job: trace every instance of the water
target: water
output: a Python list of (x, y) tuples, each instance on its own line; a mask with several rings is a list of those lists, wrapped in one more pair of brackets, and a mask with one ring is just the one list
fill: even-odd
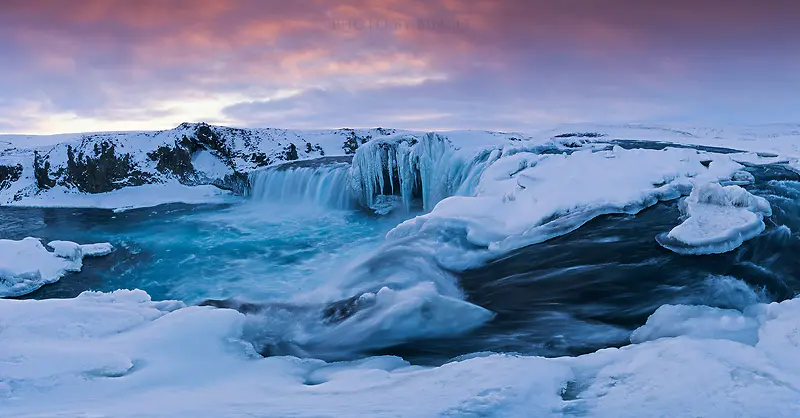
[[(681, 256), (661, 248), (653, 238), (679, 224), (677, 202), (661, 203), (634, 216), (604, 216), (567, 235), (518, 250), (465, 273), (439, 270), (412, 242), (380, 249), (387, 231), (414, 213), (401, 212), (387, 217), (374, 216), (348, 207), (318, 186), (337, 177), (343, 167), (328, 167), (302, 167), (308, 188), (283, 189), (272, 177), (272, 186), (263, 186), (252, 203), (228, 205), (171, 205), (118, 213), (103, 210), (0, 208), (0, 232), (3, 238), (41, 237), (45, 240), (64, 239), (85, 243), (109, 241), (118, 249), (107, 257), (86, 259), (84, 269), (25, 297), (30, 298), (72, 297), (85, 290), (145, 289), (155, 299), (180, 299), (192, 304), (207, 299), (233, 298), (254, 302), (264, 310), (249, 326), (266, 354), (309, 354), (337, 358), (328, 351), (311, 352), (309, 347), (340, 350), (339, 357), (385, 354), (400, 355), (416, 363), (438, 364), (456, 356), (483, 351), (510, 352), (550, 356), (575, 355), (627, 344), (631, 330), (642, 325), (657, 307), (666, 303), (700, 304), (738, 309), (756, 302), (778, 301), (794, 296), (800, 289), (800, 234), (800, 177), (779, 167), (749, 168), (758, 181), (747, 189), (770, 200), (774, 212), (764, 233), (730, 253), (711, 256)], [(437, 338), (421, 329), (425, 324), (398, 321), (405, 318), (433, 318), (429, 308), (443, 305), (411, 305), (405, 302), (437, 298), (414, 287), (419, 282), (433, 282), (438, 295), (460, 298), (496, 313), (495, 319), (467, 333)], [(360, 309), (357, 297), (364, 292), (375, 292), (388, 283), (397, 289), (414, 290), (416, 296), (379, 312), (380, 323), (369, 328), (349, 316)], [(300, 321), (316, 340), (300, 348), (281, 336)], [(403, 341), (386, 340), (379, 327), (406, 326), (409, 338)], [(476, 312), (460, 305), (452, 308), (463, 314), (447, 320), (454, 326), (459, 318)], [(352, 351), (352, 344), (363, 345), (361, 352)], [(385, 344), (371, 344), (377, 338), (383, 338)]]
[(251, 204), (199, 206), (177, 204), (117, 213), (105, 210), (79, 209), (0, 208), (0, 221), (3, 238), (20, 239), (30, 235), (44, 240), (65, 239), (81, 243), (110, 242), (118, 249), (107, 257), (87, 258), (83, 270), (26, 296), (32, 298), (73, 297), (85, 290), (111, 291), (122, 288), (137, 288), (145, 290), (155, 299), (178, 299), (193, 303), (209, 298), (235, 297), (258, 301), (290, 298), (294, 294), (312, 290), (336, 272), (332, 266), (344, 265), (381, 242), (384, 234), (403, 219), (374, 217), (357, 211), (334, 211), (298, 206), (293, 207)]

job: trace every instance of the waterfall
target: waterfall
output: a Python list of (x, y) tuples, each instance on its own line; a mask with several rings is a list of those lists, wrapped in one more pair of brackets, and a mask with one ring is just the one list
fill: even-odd
[(257, 201), (285, 203), (292, 204), (307, 204), (338, 209), (352, 209), (358, 207), (358, 201), (351, 191), (349, 171), (350, 165), (341, 159), (329, 158), (323, 158), (295, 163), (288, 163), (256, 171), (250, 174), (249, 180), (251, 185), (250, 196), (252, 200)]
[(371, 208), (379, 195), (391, 195), (400, 196), (405, 207), (409, 210), (414, 204), (414, 199), (420, 199), (424, 210), (429, 211), (442, 199), (455, 195), (471, 195), (486, 167), (500, 156), (492, 154), (490, 149), (460, 151), (444, 136), (434, 133), (428, 133), (421, 137), (410, 135), (370, 141), (357, 150), (351, 169), (352, 185), (361, 204)]

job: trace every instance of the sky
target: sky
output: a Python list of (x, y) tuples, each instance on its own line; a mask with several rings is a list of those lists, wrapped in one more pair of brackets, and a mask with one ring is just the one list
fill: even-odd
[(586, 122), (620, 123), (653, 121), (710, 124), (753, 124), (800, 121), (800, 1), (779, 0), (293, 0), (1, 0), (0, 5), (0, 133), (47, 133), (168, 129), (186, 121), (245, 127), (311, 128), (382, 127), (431, 130), (446, 129), (528, 130), (561, 123)]

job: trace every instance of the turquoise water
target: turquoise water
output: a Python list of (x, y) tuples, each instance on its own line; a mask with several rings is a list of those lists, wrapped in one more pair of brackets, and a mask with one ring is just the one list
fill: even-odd
[[(156, 299), (180, 299), (192, 305), (206, 299), (233, 299), (256, 302), (263, 314), (250, 316), (251, 341), (269, 354), (322, 355), (332, 359), (351, 358), (366, 354), (395, 354), (414, 362), (436, 364), (459, 355), (481, 351), (514, 352), (548, 356), (575, 355), (628, 344), (630, 332), (643, 324), (661, 304), (695, 304), (738, 309), (757, 302), (780, 301), (800, 293), (798, 254), (800, 250), (800, 175), (779, 167), (750, 168), (757, 181), (747, 189), (768, 199), (774, 210), (764, 233), (730, 253), (700, 257), (678, 255), (659, 246), (653, 238), (680, 223), (676, 200), (659, 204), (636, 215), (601, 216), (570, 234), (509, 253), (480, 267), (461, 272), (441, 272), (430, 256), (442, 243), (426, 236), (385, 244), (385, 233), (413, 214), (378, 217), (359, 210), (338, 210), (312, 205), (271, 204), (269, 198), (226, 205), (171, 205), (116, 213), (106, 210), (74, 209), (0, 208), (0, 232), (3, 238), (20, 239), (30, 235), (47, 240), (63, 239), (81, 243), (110, 242), (118, 249), (106, 257), (86, 258), (83, 270), (26, 296), (30, 298), (73, 297), (85, 290), (111, 291), (122, 288), (140, 288)], [(496, 313), (491, 321), (454, 336), (429, 338), (423, 327), (456, 328), (464, 307), (430, 293), (398, 292), (393, 303), (359, 307), (353, 298), (386, 285), (402, 291), (426, 281), (447, 285), (450, 273), (464, 300)], [(342, 319), (331, 319), (329, 303), (339, 301)], [(446, 313), (439, 322), (431, 320), (431, 313)], [(371, 353), (356, 352), (368, 344)], [(361, 308), (366, 315), (351, 316)]]
[(83, 243), (110, 242), (118, 249), (109, 256), (86, 259), (83, 271), (65, 276), (58, 283), (47, 286), (27, 297), (33, 298), (72, 297), (85, 290), (111, 291), (122, 288), (137, 288), (145, 290), (155, 299), (180, 299), (192, 304), (203, 299), (233, 297), (259, 301), (276, 299), (287, 300), (330, 281), (366, 252), (382, 243), (386, 232), (410, 215), (395, 217), (376, 217), (357, 211), (340, 211), (300, 206), (243, 203), (229, 205), (172, 205), (115, 213), (105, 210), (83, 209), (34, 209), (0, 208), (0, 221), (4, 224), (3, 237), (16, 239), (31, 235), (46, 240), (61, 239)]

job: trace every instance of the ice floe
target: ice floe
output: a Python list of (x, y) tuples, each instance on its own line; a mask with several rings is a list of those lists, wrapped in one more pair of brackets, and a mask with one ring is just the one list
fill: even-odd
[(68, 272), (76, 272), (81, 270), (84, 257), (103, 256), (113, 251), (113, 245), (106, 243), (80, 245), (76, 243), (67, 241), (51, 241), (46, 245), (54, 250), (49, 252), (39, 239), (29, 237), (18, 241), (0, 239), (0, 297), (19, 296), (29, 293), (44, 285), (56, 282)]
[(695, 184), (690, 195), (682, 201), (680, 207), (686, 218), (683, 222), (664, 235), (657, 237), (658, 242), (667, 249), (684, 254), (711, 254), (728, 252), (740, 246), (743, 242), (760, 234), (765, 228), (763, 218), (772, 214), (769, 202), (763, 198), (752, 194), (737, 185), (722, 186), (717, 183), (700, 183)]

